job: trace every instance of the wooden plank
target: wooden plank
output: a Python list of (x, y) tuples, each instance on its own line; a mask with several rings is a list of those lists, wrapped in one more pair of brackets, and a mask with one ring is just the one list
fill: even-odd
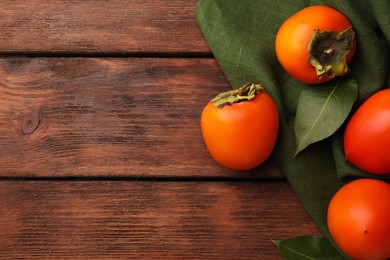
[(197, 0), (182, 0), (178, 1), (166, 0), (161, 1), (143, 0), (102, 0), (84, 1), (78, 0), (74, 1), (58, 0), (51, 1), (41, 0), (29, 0), (27, 5), (26, 0), (2, 0), (0, 4), (0, 53), (27, 52), (52, 52), (95, 53), (99, 52), (108, 53), (128, 53), (141, 52), (148, 53), (152, 52), (167, 53), (210, 53), (195, 20), (195, 13)]
[(159, 259), (163, 258), (176, 259), (281, 259), (271, 239), (280, 239), (307, 234), (320, 234), (287, 184), (282, 182), (253, 183), (233, 182), (226, 183), (210, 182), (94, 182), (70, 181), (64, 182), (40, 181), (0, 181), (0, 259), (137, 259)]
[(140, 59), (38, 58), (0, 59), (0, 129), (0, 177), (64, 177), (68, 176), (165, 177), (278, 177), (283, 175), (274, 165), (268, 164), (248, 173), (233, 172), (219, 166), (209, 155), (204, 144), (200, 129), (200, 114), (206, 103), (219, 92), (230, 88), (221, 70), (213, 59)]

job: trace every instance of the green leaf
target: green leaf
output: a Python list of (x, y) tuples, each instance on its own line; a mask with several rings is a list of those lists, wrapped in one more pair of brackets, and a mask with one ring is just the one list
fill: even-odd
[(325, 237), (311, 236), (302, 236), (284, 240), (272, 240), (277, 247), (284, 260), (285, 259), (292, 260), (302, 260), (306, 259), (311, 260), (318, 260), (322, 259), (330, 260), (328, 259), (337, 260), (342, 260), (347, 258), (339, 254), (337, 250), (333, 247)]
[(322, 85), (308, 86), (302, 91), (298, 101), (296, 116), (294, 123), (294, 127), (296, 139), (296, 148), (295, 155), (311, 144), (322, 140), (332, 135), (344, 122), (351, 110), (354, 102), (356, 101), (358, 94), (358, 87), (355, 79), (348, 77), (343, 77), (343, 78), (330, 84)]

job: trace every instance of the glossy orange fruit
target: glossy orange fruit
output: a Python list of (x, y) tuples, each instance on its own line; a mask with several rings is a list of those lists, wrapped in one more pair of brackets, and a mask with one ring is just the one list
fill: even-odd
[[(344, 75), (348, 70), (348, 64), (354, 55), (356, 48), (356, 41), (354, 32), (351, 23), (344, 14), (334, 9), (327, 6), (309, 6), (296, 13), (290, 17), (282, 24), (277, 33), (275, 44), (275, 49), (278, 60), (287, 73), (297, 80), (304, 83), (311, 84), (322, 83), (328, 81), (334, 77)], [(315, 67), (309, 63), (309, 57), (315, 57), (323, 65), (321, 70), (323, 74), (318, 75)], [(348, 42), (348, 50), (345, 50), (334, 37), (343, 32), (348, 32), (348, 34), (344, 34), (346, 43)], [(309, 45), (314, 49), (309, 52)], [(315, 33), (317, 34), (314, 42), (313, 37)], [(321, 37), (326, 37), (326, 40)]]
[(390, 258), (390, 185), (384, 181), (372, 179), (363, 178), (351, 182), (342, 187), (334, 196), (329, 204), (327, 216), (328, 228), (336, 244), (350, 257), (354, 259), (381, 260)]
[[(254, 90), (256, 85), (251, 85), (252, 90), (248, 90), (242, 91), (242, 89), (221, 94), (222, 98), (217, 98), (205, 106), (201, 116), (201, 127), (205, 143), (210, 153), (215, 160), (222, 165), (228, 168), (236, 170), (247, 170), (255, 167), (263, 163), (271, 155), (277, 139), (279, 124), (279, 116), (277, 107), (272, 98), (266, 93), (264, 89)], [(243, 92), (238, 95), (245, 98), (236, 98), (234, 93), (239, 91)], [(249, 95), (253, 97), (249, 100), (245, 99)]]

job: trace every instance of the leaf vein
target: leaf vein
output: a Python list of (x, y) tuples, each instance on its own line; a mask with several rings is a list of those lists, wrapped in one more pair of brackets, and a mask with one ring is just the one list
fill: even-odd
[(295, 250), (293, 250), (293, 249), (282, 244), (280, 246), (284, 247), (285, 249), (290, 251), (294, 253), (303, 257), (307, 258), (308, 259), (315, 260), (317, 259), (308, 256)]
[(318, 116), (313, 123), (310, 129), (309, 130), (301, 140), (301, 142), (299, 143), (297, 151), (300, 151), (302, 145), (309, 135), (313, 130), (315, 126), (321, 117), (324, 111), (327, 106), (330, 99), (333, 95), (336, 89), (338, 88), (339, 84), (338, 82), (336, 85), (328, 96)]

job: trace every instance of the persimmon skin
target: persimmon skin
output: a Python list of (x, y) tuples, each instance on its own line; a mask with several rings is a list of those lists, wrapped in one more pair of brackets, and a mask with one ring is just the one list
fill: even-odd
[(255, 98), (251, 100), (225, 105), (221, 108), (217, 107), (211, 102), (206, 105), (201, 115), (201, 128), (204, 140), (209, 151), (213, 158), (220, 164), (228, 168), (235, 170), (249, 170), (261, 164), (269, 157), (273, 150), (278, 136), (279, 120), (279, 116), (277, 107), (272, 98), (265, 92), (261, 92), (256, 94)]
[(347, 125), (344, 136), (344, 149), (346, 160), (348, 161), (357, 167), (373, 174), (390, 174), (390, 89), (384, 89), (376, 93), (366, 100), (352, 116)]
[(343, 186), (333, 197), (328, 207), (327, 220), (329, 231), (335, 242), (345, 254), (354, 259), (371, 260), (383, 260), (390, 257), (390, 185), (384, 181), (366, 178), (362, 178), (351, 182)]
[[(340, 12), (332, 8), (325, 6), (309, 6), (296, 13), (287, 19), (278, 30), (275, 42), (275, 49), (278, 60), (286, 72), (298, 81), (307, 84), (320, 84), (332, 80), (326, 74), (319, 78), (314, 67), (308, 62), (309, 53), (308, 46), (315, 30), (324, 31), (328, 30), (337, 33), (341, 32), (352, 26), (351, 22)], [(354, 39), (353, 46), (346, 58), (347, 65), (351, 60), (356, 52), (356, 39)]]

